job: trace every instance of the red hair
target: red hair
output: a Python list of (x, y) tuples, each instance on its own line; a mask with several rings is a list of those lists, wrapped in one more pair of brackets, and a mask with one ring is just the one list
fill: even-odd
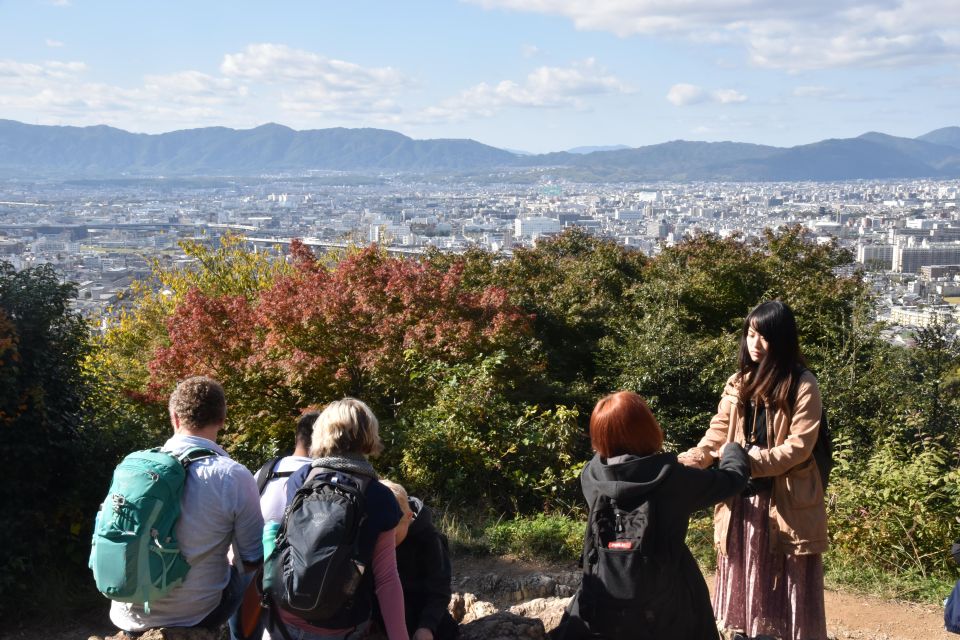
[(592, 448), (603, 457), (607, 458), (620, 455), (629, 454), (644, 456), (660, 451), (663, 443), (663, 433), (658, 423), (643, 398), (634, 392), (622, 391), (604, 397), (596, 404), (590, 419), (590, 435)]

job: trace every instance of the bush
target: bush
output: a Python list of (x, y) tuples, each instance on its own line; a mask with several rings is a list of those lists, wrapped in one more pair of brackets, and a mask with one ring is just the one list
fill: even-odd
[(581, 520), (559, 515), (549, 515), (539, 514), (531, 518), (522, 518), (496, 523), (486, 528), (485, 533), (491, 552), (500, 554), (509, 553), (523, 559), (537, 560), (572, 561), (577, 559), (582, 551), (585, 529), (585, 523)]
[(101, 484), (112, 467), (110, 446), (100, 440), (96, 424), (84, 419), (84, 408), (90, 385), (81, 372), (80, 362), (88, 351), (87, 328), (83, 320), (68, 308), (76, 289), (62, 283), (49, 265), (17, 272), (9, 263), (0, 262), (0, 430), (0, 457), (3, 461), (5, 481), (0, 484), (0, 503), (4, 508), (4, 524), (0, 531), (0, 615), (21, 614), (47, 602), (35, 596), (51, 569), (70, 576), (86, 570), (90, 526)]
[(960, 525), (957, 520), (960, 509), (960, 473), (949, 450), (942, 446), (941, 438), (925, 438), (909, 448), (901, 447), (893, 436), (879, 446), (860, 471), (838, 481), (830, 490), (833, 500), (830, 516), (833, 546), (847, 556), (894, 574), (912, 573), (925, 578), (932, 573), (952, 573), (954, 569), (949, 552), (950, 543), (960, 537)]

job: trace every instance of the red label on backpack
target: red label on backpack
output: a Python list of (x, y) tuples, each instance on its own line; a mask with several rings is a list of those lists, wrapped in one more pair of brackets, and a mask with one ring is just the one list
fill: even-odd
[(613, 541), (608, 544), (607, 549), (624, 550), (629, 550), (633, 548), (633, 542), (627, 541)]

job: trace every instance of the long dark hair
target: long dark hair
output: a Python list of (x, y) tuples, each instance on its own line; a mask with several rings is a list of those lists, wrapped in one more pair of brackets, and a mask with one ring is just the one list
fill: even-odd
[[(760, 400), (774, 404), (777, 409), (786, 413), (792, 413), (791, 389), (805, 366), (805, 361), (800, 351), (797, 327), (793, 312), (787, 304), (778, 299), (758, 304), (745, 318), (741, 335), (738, 359), (739, 369), (737, 379), (741, 387), (740, 396), (746, 400)], [(758, 364), (751, 359), (747, 343), (747, 334), (751, 327), (765, 339), (768, 345), (766, 354)]]

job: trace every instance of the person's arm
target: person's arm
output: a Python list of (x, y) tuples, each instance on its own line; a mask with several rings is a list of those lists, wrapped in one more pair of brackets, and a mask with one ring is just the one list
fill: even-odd
[(263, 558), (262, 534), (264, 523), (260, 505), (259, 495), (255, 479), (249, 471), (238, 465), (233, 475), (235, 489), (234, 544), (241, 563), (245, 572), (251, 572), (257, 570), (262, 564)]
[(737, 409), (738, 397), (728, 393), (733, 377), (727, 383), (723, 394), (718, 405), (717, 412), (711, 420), (708, 430), (696, 446), (678, 456), (679, 461), (688, 466), (704, 469), (710, 467), (719, 456), (719, 450), (727, 442), (731, 415)]
[(451, 596), (451, 578), (452, 571), (445, 537), (434, 529), (431, 533), (429, 544), (424, 545), (423, 552), (420, 561), (424, 571), (422, 581), (426, 597), (424, 606), (419, 615), (416, 628), (428, 629), (435, 635), (441, 621), (447, 610)]
[(743, 491), (750, 476), (750, 460), (740, 443), (732, 442), (724, 445), (718, 468), (714, 469), (687, 469), (683, 478), (686, 492), (691, 498), (691, 511), (695, 511), (715, 504)]
[(751, 462), (751, 472), (753, 477), (767, 477), (780, 475), (808, 459), (812, 453), (817, 440), (822, 412), (822, 403), (818, 386), (812, 374), (804, 373), (797, 390), (797, 396), (787, 437), (782, 444), (765, 449), (761, 448), (754, 448), (749, 451)]
[(409, 640), (406, 624), (402, 586), (399, 578), (396, 561), (395, 531), (392, 529), (379, 533), (375, 546), (372, 562), (373, 566), (375, 590), (383, 619), (386, 633), (389, 640)]

